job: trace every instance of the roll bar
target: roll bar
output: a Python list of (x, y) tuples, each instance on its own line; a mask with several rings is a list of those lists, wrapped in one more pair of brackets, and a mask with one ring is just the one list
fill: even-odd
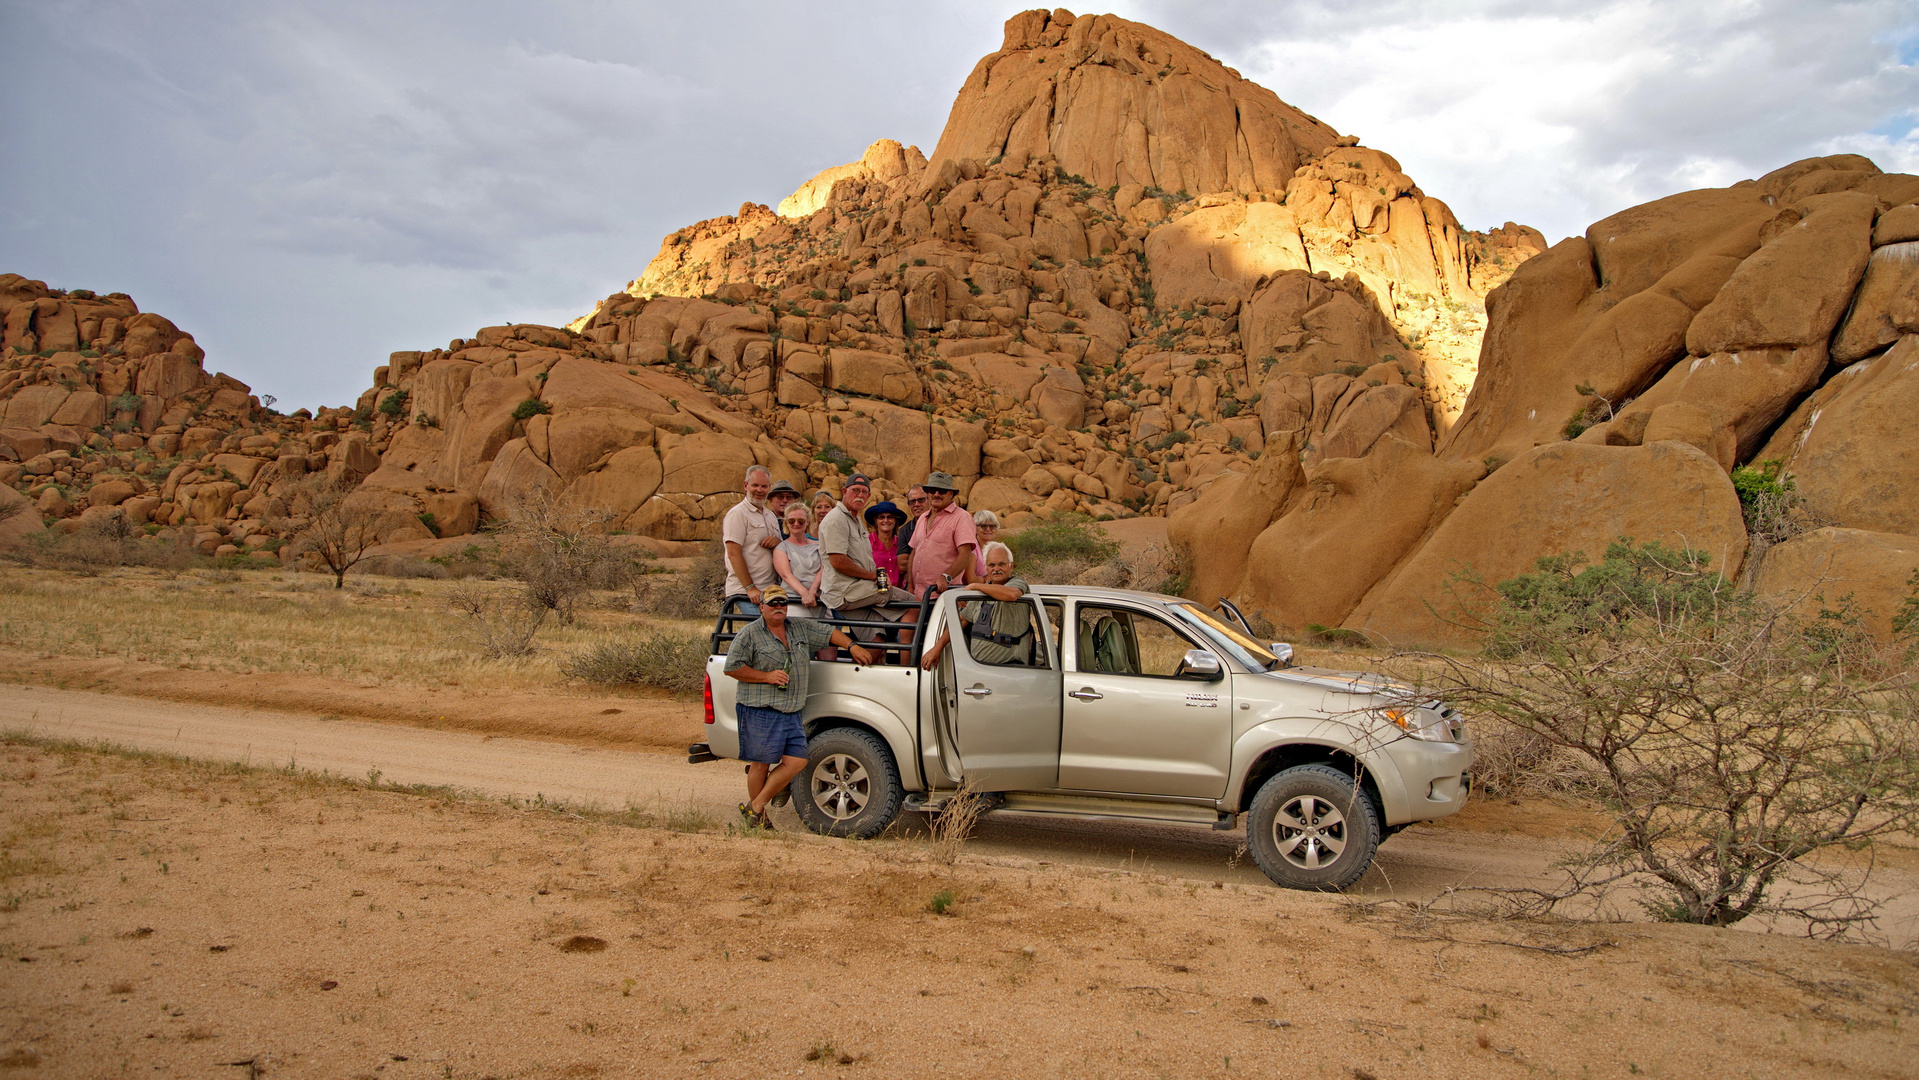
[[(902, 664), (917, 664), (921, 656), (937, 595), (936, 588), (929, 587), (919, 601), (919, 619), (910, 625), (883, 619), (863, 619), (831, 617), (820, 620), (858, 640), (853, 630), (877, 630), (895, 632), (911, 625), (913, 635), (907, 643), (885, 640), (874, 642), (859, 641), (867, 648), (887, 654), (900, 654), (897, 658)], [(724, 598), (710, 638), (709, 655), (722, 655), (743, 626), (756, 620), (759, 615), (741, 609), (752, 602), (744, 594), (731, 594)], [(839, 649), (835, 660), (848, 661), (852, 659), (847, 650)]]

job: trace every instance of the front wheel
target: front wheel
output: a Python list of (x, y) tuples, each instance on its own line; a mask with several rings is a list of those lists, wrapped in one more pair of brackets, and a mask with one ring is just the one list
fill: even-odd
[(1359, 880), (1371, 864), (1383, 834), (1379, 815), (1370, 797), (1360, 790), (1353, 777), (1326, 765), (1302, 765), (1277, 773), (1261, 787), (1248, 813), (1247, 832), (1251, 855), (1265, 874), (1281, 887), (1335, 892)]
[(793, 807), (806, 827), (817, 834), (865, 839), (878, 835), (898, 817), (904, 801), (904, 790), (892, 754), (876, 736), (857, 728), (838, 728), (826, 732), (808, 742), (808, 764), (793, 784)]

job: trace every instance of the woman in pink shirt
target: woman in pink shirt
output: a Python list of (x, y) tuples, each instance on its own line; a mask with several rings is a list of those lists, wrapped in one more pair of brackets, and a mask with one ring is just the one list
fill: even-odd
[(905, 522), (905, 515), (890, 499), (866, 508), (864, 516), (869, 528), (869, 538), (876, 569), (886, 572), (890, 585), (905, 588), (900, 575), (897, 530)]

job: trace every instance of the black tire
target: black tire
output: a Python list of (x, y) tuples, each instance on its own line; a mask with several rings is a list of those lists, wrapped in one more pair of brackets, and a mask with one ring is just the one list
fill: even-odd
[(1301, 890), (1338, 891), (1361, 879), (1372, 862), (1383, 834), (1380, 814), (1370, 797), (1357, 787), (1354, 777), (1328, 765), (1304, 765), (1285, 770), (1268, 779), (1256, 796), (1247, 817), (1248, 846), (1257, 865), (1277, 885)]
[(792, 805), (805, 826), (817, 834), (842, 837), (873, 838), (892, 824), (901, 811), (905, 794), (893, 755), (879, 738), (861, 728), (833, 728), (808, 742), (808, 765), (792, 784)]

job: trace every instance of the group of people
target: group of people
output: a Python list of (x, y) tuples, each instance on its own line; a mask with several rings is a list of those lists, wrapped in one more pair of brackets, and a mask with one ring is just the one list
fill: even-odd
[[(914, 602), (930, 588), (984, 578), (988, 547), (998, 541), (999, 517), (989, 509), (970, 514), (957, 504), (958, 489), (952, 475), (937, 471), (907, 492), (905, 511), (889, 499), (869, 505), (871, 482), (863, 473), (848, 477), (839, 500), (824, 490), (805, 501), (788, 481), (774, 481), (766, 468), (755, 465), (746, 472), (743, 499), (725, 515), (721, 530), (726, 553), (726, 595), (741, 596), (756, 610), (766, 588), (779, 585), (802, 618), (826, 618), (834, 608), (867, 606), (835, 602), (844, 598), (867, 599), (856, 579), (906, 591)], [(841, 560), (831, 559), (828, 520), (842, 513)], [(855, 569), (862, 551), (870, 553), (872, 565)], [(866, 546), (852, 551), (855, 539)]]
[[(957, 504), (959, 489), (952, 475), (936, 471), (907, 491), (905, 512), (889, 499), (869, 506), (873, 484), (863, 473), (847, 477), (837, 500), (823, 490), (805, 504), (796, 489), (756, 464), (744, 474), (744, 497), (722, 519), (727, 597), (744, 596), (758, 618), (735, 635), (724, 668), (740, 685), (736, 705), (749, 799), (738, 808), (748, 827), (771, 828), (766, 807), (786, 800), (788, 784), (806, 767), (806, 743), (800, 715), (807, 698), (811, 659), (831, 659), (837, 648), (847, 648), (858, 664), (874, 664), (876, 653), (824, 619), (916, 622), (921, 598), (954, 587), (976, 588), (988, 597), (983, 612), (963, 612), (969, 636), (977, 625), (986, 645), (1010, 649), (1006, 605), (1028, 591), (1026, 583), (1012, 576), (1012, 551), (998, 539), (1000, 521), (990, 510), (972, 514)], [(921, 659), (931, 669), (949, 641), (944, 631)], [(870, 644), (884, 632), (863, 631)]]

